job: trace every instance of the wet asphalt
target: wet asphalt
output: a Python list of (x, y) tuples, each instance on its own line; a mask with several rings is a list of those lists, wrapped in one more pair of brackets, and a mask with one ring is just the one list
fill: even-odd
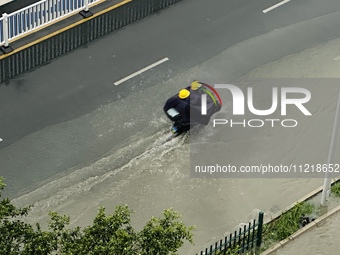
[[(0, 144), (0, 152), (6, 150), (6, 167), (0, 167), (0, 175), (5, 177), (9, 185), (8, 194), (14, 196), (26, 189), (69, 168), (92, 161), (104, 154), (110, 149), (108, 145), (103, 146), (97, 145), (98, 150), (87, 155), (86, 161), (80, 156), (64, 164), (62, 169), (45, 162), (44, 171), (26, 163), (24, 159), (21, 165), (26, 167), (18, 169), (11, 158), (17, 160), (23, 152), (14, 145), (30, 134), (80, 117), (104, 105), (121, 100), (130, 95), (149, 88), (162, 90), (162, 83), (168, 81), (241, 42), (251, 39), (282, 27), (294, 28), (295, 24), (320, 17), (340, 10), (340, 2), (335, 0), (315, 1), (292, 1), (264, 15), (263, 10), (278, 2), (271, 0), (250, 1), (244, 0), (217, 0), (213, 2), (206, 0), (185, 0), (170, 8), (117, 31), (33, 71), (24, 74), (6, 83), (0, 83), (0, 136), (3, 140)], [(339, 37), (340, 33), (336, 25), (340, 20), (331, 19), (330, 23), (319, 23), (309, 31), (299, 31), (294, 37), (279, 41), (274, 45), (268, 45), (268, 55), (249, 59), (245, 58), (239, 60), (237, 68), (230, 62), (230, 68), (225, 68), (228, 79), (219, 82), (230, 82), (255, 67), (278, 58)], [(115, 82), (165, 57), (170, 60), (117, 86)], [(140, 109), (144, 107), (135, 100), (131, 104)], [(31, 177), (27, 179), (21, 171), (29, 172)], [(150, 98), (150, 100), (165, 101), (167, 98)], [(1, 11), (8, 11), (6, 5), (1, 7)], [(13, 1), (11, 9), (13, 7), (21, 1)], [(27, 144), (26, 150), (31, 146)], [(250, 55), (252, 50), (248, 48)], [(189, 81), (183, 87), (188, 85)]]

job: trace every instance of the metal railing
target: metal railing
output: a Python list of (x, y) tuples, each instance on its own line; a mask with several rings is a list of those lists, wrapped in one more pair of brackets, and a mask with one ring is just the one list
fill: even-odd
[(198, 255), (220, 255), (229, 254), (230, 250), (234, 254), (243, 254), (247, 252), (259, 251), (262, 241), (262, 237), (263, 221), (264, 213), (260, 211), (257, 222), (254, 218), (253, 222), (250, 222), (242, 228), (239, 228), (239, 231), (235, 231), (234, 233), (230, 233), (229, 237), (227, 236), (214, 244), (202, 251)]
[[(95, 15), (74, 26), (68, 28), (52, 36), (45, 36), (42, 40), (36, 41), (32, 44), (23, 46), (15, 52), (10, 54), (0, 54), (0, 83), (7, 81), (25, 72), (32, 70), (37, 67), (48, 63), (53, 60), (78, 48), (87, 45), (97, 39), (110, 33), (118, 30), (126, 26), (144, 18), (181, 2), (183, 0), (136, 0), (130, 1), (126, 0), (124, 3), (116, 7), (107, 9), (99, 15)], [(0, 50), (3, 51), (2, 46)]]
[(13, 40), (18, 37), (26, 34), (38, 29), (43, 26), (48, 25), (48, 24), (61, 19), (68, 15), (82, 11), (80, 10), (88, 11), (89, 7), (100, 0), (43, 0), (36, 3), (14, 12), (10, 14), (4, 13), (0, 19), (0, 46), (8, 47), (9, 43)]

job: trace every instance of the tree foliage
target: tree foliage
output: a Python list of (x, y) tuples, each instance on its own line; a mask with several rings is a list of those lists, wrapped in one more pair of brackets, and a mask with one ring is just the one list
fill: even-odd
[(112, 214), (107, 215), (104, 207), (99, 208), (99, 212), (93, 221), (92, 225), (84, 228), (77, 227), (73, 228), (69, 228), (70, 218), (66, 215), (60, 215), (54, 211), (49, 213), (50, 219), (47, 230), (43, 230), (38, 223), (34, 226), (24, 222), (31, 207), (18, 208), (7, 198), (2, 198), (1, 192), (6, 186), (0, 176), (0, 255), (36, 254), (37, 255), (53, 254), (74, 255), (103, 255), (107, 254), (114, 255), (160, 255), (177, 254), (178, 249), (183, 246), (185, 240), (193, 244), (193, 226), (188, 227), (181, 221), (181, 217), (177, 212), (172, 209), (165, 210), (160, 218), (153, 217), (146, 224), (141, 231), (136, 231), (131, 225), (131, 216), (133, 212), (126, 206), (121, 205), (117, 206)]

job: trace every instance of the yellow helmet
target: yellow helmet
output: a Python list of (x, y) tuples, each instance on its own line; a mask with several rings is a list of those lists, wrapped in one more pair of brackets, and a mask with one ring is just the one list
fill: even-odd
[(193, 81), (191, 84), (191, 90), (196, 90), (200, 88), (202, 86), (201, 83), (200, 83), (197, 81)]
[(184, 99), (188, 97), (189, 97), (190, 93), (190, 91), (186, 89), (182, 89), (181, 91), (180, 89), (178, 96), (180, 97), (178, 98)]

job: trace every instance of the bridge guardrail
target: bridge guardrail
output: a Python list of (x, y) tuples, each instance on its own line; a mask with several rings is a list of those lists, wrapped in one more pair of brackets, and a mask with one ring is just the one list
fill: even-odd
[(62, 19), (66, 16), (79, 12), (83, 10), (86, 12), (89, 10), (89, 7), (100, 0), (42, 0), (38, 2), (19, 10), (9, 14), (4, 13), (0, 19), (0, 46), (8, 47), (10, 42), (20, 36), (27, 34), (51, 23)]

